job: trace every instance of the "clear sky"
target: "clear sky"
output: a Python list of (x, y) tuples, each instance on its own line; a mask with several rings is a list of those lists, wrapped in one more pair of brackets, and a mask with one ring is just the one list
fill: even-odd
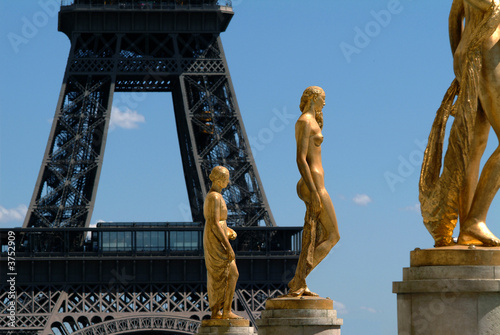
[[(353, 335), (396, 335), (396, 295), (392, 293), (392, 282), (402, 280), (402, 268), (409, 266), (409, 252), (415, 248), (431, 248), (434, 242), (423, 225), (418, 206), (418, 181), (423, 150), (437, 109), (446, 90), (454, 77), (448, 37), (448, 16), (451, 0), (301, 0), (233, 0), (235, 15), (222, 39), (246, 130), (252, 141), (257, 167), (277, 224), (281, 226), (302, 226), (305, 208), (294, 192), (299, 175), (295, 162), (294, 124), (299, 115), (298, 105), (303, 90), (312, 84), (325, 89), (323, 160), (326, 184), (337, 212), (341, 241), (308, 278), (309, 287), (324, 297), (331, 297), (344, 323), (342, 333)], [(66, 35), (57, 31), (57, 16), (51, 6), (56, 0), (2, 1), (0, 5), (0, 228), (20, 226), (34, 189), (59, 94), (70, 45)], [(113, 126), (110, 132), (92, 221), (189, 221), (188, 205), (170, 94), (122, 94), (115, 94)], [(488, 216), (489, 228), (500, 236), (498, 199), (494, 201)], [(498, 143), (493, 133), (486, 153), (490, 153)]]

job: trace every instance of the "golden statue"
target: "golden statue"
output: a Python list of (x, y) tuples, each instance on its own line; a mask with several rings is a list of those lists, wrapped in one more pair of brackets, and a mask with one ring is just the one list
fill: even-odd
[(308, 289), (305, 279), (309, 274), (327, 255), (340, 238), (337, 225), (337, 221), (333, 205), (324, 183), (324, 172), (322, 164), (321, 153), (323, 118), (322, 110), (325, 104), (325, 94), (322, 88), (315, 86), (311, 86), (304, 91), (300, 103), (300, 109), (302, 113), (295, 125), (295, 133), (297, 149), (296, 159), (301, 178), (297, 185), (297, 191), (299, 198), (306, 204), (306, 210), (302, 242), (302, 248), (294, 278), (288, 284), (290, 291), (286, 296), (296, 297), (301, 296), (318, 296)]
[[(480, 172), (480, 161), (486, 147), (490, 126), (500, 138), (500, 43), (500, 6), (498, 0), (453, 0), (449, 20), (450, 43), (454, 59), (454, 69), (456, 77), (448, 90), (438, 111), (432, 127), (424, 157), (420, 179), (420, 194), (421, 210), (425, 225), (435, 240), (435, 247), (453, 245), (452, 232), (460, 218), (460, 229), (458, 244), (469, 245), (500, 246), (500, 240), (493, 235), (486, 225), (486, 216), (492, 201), (500, 186), (500, 146), (496, 149)], [(444, 165), (441, 174), (442, 155), (446, 124), (450, 114), (455, 117), (450, 133), (448, 149), (444, 158)]]
[(204, 206), (205, 227), (204, 228), (204, 241), (203, 239), (205, 263), (207, 270), (207, 286), (209, 305), (212, 312), (211, 319), (242, 319), (239, 316), (231, 312), (231, 306), (239, 273), (238, 272), (235, 261), (235, 254), (230, 244), (229, 239), (234, 240), (237, 235), (235, 231), (228, 227), (226, 223), (227, 215), (227, 206), (220, 192), (229, 184), (229, 172), (225, 167), (217, 166), (211, 171), (210, 178), (212, 182), (212, 186), (205, 199)]

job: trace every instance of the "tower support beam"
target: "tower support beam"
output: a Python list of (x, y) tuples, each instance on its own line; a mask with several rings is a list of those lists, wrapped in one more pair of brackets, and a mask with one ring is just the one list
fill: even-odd
[(172, 1), (158, 1), (158, 5), (139, 9), (133, 1), (122, 1), (119, 5), (75, 0), (72, 4), (62, 7), (59, 16), (59, 28), (70, 37), (72, 44), (54, 120), (36, 186), (23, 227), (88, 227), (94, 205), (110, 119), (114, 92), (128, 91), (145, 92), (172, 92), (180, 148), (193, 221), (203, 221), (203, 200), (210, 186), (209, 173), (216, 165), (224, 165), (231, 172), (231, 183), (224, 194), (228, 208), (228, 224), (232, 226), (276, 226), (265, 195), (250, 148), (237, 102), (219, 34), (224, 31), (232, 16), (231, 8), (219, 6), (215, 1), (187, 1), (183, 7)]

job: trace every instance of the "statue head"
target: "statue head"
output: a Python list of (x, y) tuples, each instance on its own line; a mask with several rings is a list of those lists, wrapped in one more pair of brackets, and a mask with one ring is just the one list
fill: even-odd
[(212, 170), (209, 177), (212, 183), (215, 183), (221, 181), (227, 181), (223, 187), (227, 186), (227, 184), (229, 181), (229, 173), (228, 169), (222, 166), (217, 166), (212, 169)]
[(316, 86), (311, 86), (307, 88), (306, 88), (303, 93), (301, 98), (300, 105), (300, 109), (303, 113), (305, 111), (307, 106), (309, 105), (311, 101), (318, 97), (322, 95), (324, 96), (325, 94), (324, 90), (320, 87)]
[[(300, 109), (302, 113), (307, 112), (312, 102), (322, 96), (325, 97), (325, 92), (321, 87), (315, 86), (310, 86), (304, 90), (300, 103)], [(321, 129), (323, 128), (323, 116), (322, 109), (323, 105), (315, 112), (315, 118), (318, 124)], [(324, 100), (323, 103), (324, 105)]]

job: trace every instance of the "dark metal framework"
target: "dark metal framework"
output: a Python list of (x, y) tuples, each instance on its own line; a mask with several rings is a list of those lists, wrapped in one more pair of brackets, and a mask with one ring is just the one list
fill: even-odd
[[(130, 227), (68, 228), (34, 228), (0, 229), (0, 269), (8, 269), (8, 253), (9, 241), (15, 241), (16, 249), (15, 276), (5, 271), (0, 272), (0, 330), (0, 334), (9, 334), (66, 335), (125, 334), (150, 329), (151, 325), (168, 334), (195, 334), (201, 320), (210, 316), (206, 290), (206, 270), (203, 255), (202, 239), (203, 229), (201, 225), (182, 226), (162, 224), (146, 226), (137, 224)], [(301, 227), (237, 227), (238, 239), (233, 243), (240, 275), (232, 309), (254, 321), (264, 308), (266, 299), (286, 293), (286, 284), (293, 275), (301, 245)], [(15, 278), (15, 328), (10, 328), (8, 316), (11, 310), (12, 292), (7, 279)], [(182, 250), (175, 247), (183, 233), (191, 246)], [(73, 242), (76, 236), (84, 236), (84, 243), (76, 246)], [(148, 236), (167, 236), (156, 240), (144, 238)], [(194, 239), (185, 235), (199, 237)]]
[[(193, 221), (203, 222), (203, 201), (209, 186), (209, 173), (214, 166), (223, 165), (231, 171), (231, 182), (223, 195), (228, 206), (228, 224), (235, 227), (239, 237), (234, 244), (240, 276), (233, 304), (234, 311), (245, 315), (254, 323), (268, 298), (285, 293), (300, 252), (301, 228), (276, 227), (260, 181), (244, 128), (219, 35), (225, 30), (233, 15), (230, 5), (213, 0), (63, 0), (59, 16), (59, 29), (71, 39), (71, 48), (53, 124), (41, 168), (23, 228), (0, 231), (0, 334), (19, 335), (104, 335), (132, 333), (136, 335), (150, 334), (151, 328), (160, 334), (195, 334), (202, 319), (209, 316), (206, 288), (206, 271), (203, 257), (201, 224), (110, 224), (95, 228), (88, 228), (94, 204), (102, 163), (114, 92), (172, 92), (180, 148)], [(15, 274), (7, 272), (9, 244), (11, 236), (15, 236), (16, 257)], [(15, 328), (8, 324), (13, 291), (15, 295)], [(6, 281), (15, 276), (15, 287)]]
[(35, 189), (23, 227), (88, 227), (93, 209), (103, 158), (114, 92), (139, 91), (143, 92), (166, 91), (172, 92), (179, 142), (193, 221), (203, 221), (203, 200), (210, 185), (209, 174), (213, 166), (222, 165), (230, 169), (231, 183), (223, 194), (229, 209), (228, 224), (232, 226), (275, 226), (250, 148), (235, 95), (219, 34), (226, 29), (233, 14), (232, 8), (208, 0), (108, 1), (77, 0), (63, 2), (59, 16), (59, 29), (71, 39), (71, 49), (53, 124)]

